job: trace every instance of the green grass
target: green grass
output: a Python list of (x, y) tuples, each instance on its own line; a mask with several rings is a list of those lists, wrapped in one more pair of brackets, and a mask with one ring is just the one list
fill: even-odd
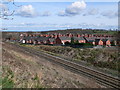
[[(15, 77), (14, 77), (14, 72), (8, 67), (7, 66), (4, 66), (3, 72), (4, 72), (4, 76), (2, 78), (0, 78), (1, 82), (0, 85), (2, 88), (14, 88), (17, 87), (17, 84), (13, 80)], [(24, 80), (22, 82), (19, 82), (20, 83), (20, 85), (24, 85), (21, 88), (25, 87), (24, 88), (28, 88), (28, 85), (32, 85), (32, 87), (31, 88), (34, 87), (34, 88), (40, 88), (40, 90), (45, 90), (45, 88), (43, 87), (43, 85), (41, 85), (40, 80), (37, 73), (36, 73), (35, 76), (33, 77), (32, 81), (29, 82), (29, 77), (27, 81)], [(29, 73), (28, 71), (27, 73)], [(16, 76), (16, 77), (18, 77)], [(23, 73), (24, 74), (24, 73)]]
[(10, 68), (6, 67), (2, 70), (6, 70), (6, 73), (4, 77), (2, 77), (2, 88), (13, 88), (14, 87), (14, 83), (12, 79), (14, 78), (14, 74)]
[(2, 72), (0, 72), (0, 90), (1, 90), (2, 86)]
[(13, 88), (14, 87), (14, 83), (13, 80), (8, 78), (8, 76), (6, 77), (4, 77), (2, 81), (2, 88)]

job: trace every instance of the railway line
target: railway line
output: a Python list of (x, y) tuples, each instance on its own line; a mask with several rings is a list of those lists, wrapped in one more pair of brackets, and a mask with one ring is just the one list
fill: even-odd
[(54, 62), (68, 68), (73, 71), (79, 73), (80, 73), (84, 75), (94, 79), (99, 83), (106, 86), (106, 87), (119, 89), (120, 87), (120, 79), (115, 77), (113, 77), (104, 73), (100, 72), (84, 66), (73, 62), (67, 60), (59, 57), (48, 54), (43, 52), (34, 50), (34, 49), (18, 45), (14, 44), (10, 44), (16, 46), (18, 48), (24, 49), (25, 51), (33, 54), (39, 57), (42, 57), (46, 59)]

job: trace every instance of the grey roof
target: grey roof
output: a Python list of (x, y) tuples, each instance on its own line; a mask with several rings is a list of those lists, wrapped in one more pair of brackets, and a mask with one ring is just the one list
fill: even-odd
[(58, 37), (62, 40), (71, 40), (71, 37), (61, 36), (63, 37)]
[[(71, 40), (71, 37), (63, 36), (58, 38), (62, 39), (60, 40)], [(86, 40), (82, 37), (73, 37), (75, 41), (76, 40)]]
[(87, 42), (95, 42), (95, 40), (90, 40)]
[(98, 42), (102, 39), (95, 39), (95, 42)]
[(73, 37), (75, 41), (76, 40), (86, 40), (82, 37)]
[(26, 37), (23, 37), (24, 40), (31, 40), (33, 38), (29, 36)]
[(34, 36), (36, 37), (26, 36), (28, 37), (24, 37), (23, 39), (28, 40), (33, 40), (42, 41), (46, 41), (50, 38), (48, 37), (42, 37)]
[(107, 39), (102, 39), (102, 41), (106, 42), (107, 41), (109, 40)]
[(39, 37), (34, 40), (41, 41), (46, 41), (50, 38), (48, 37)]
[(91, 40), (95, 40), (97, 38), (95, 37), (84, 37), (87, 41)]
[(108, 40), (113, 41), (117, 40), (117, 38), (113, 37), (112, 38), (108, 38)]
[(49, 41), (52, 42), (56, 39), (53, 38), (49, 38)]

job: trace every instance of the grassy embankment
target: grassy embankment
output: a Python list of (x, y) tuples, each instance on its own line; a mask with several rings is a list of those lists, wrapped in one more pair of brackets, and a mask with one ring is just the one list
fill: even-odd
[(4, 49), (2, 50), (3, 54), (2, 67), (2, 71), (1, 76), (3, 77), (0, 77), (0, 82), (1, 80), (0, 86), (3, 88), (43, 88), (43, 86), (41, 85), (38, 73), (37, 74), (34, 70), (30, 69), (29, 68), (31, 65), (33, 69), (34, 68), (39, 65), (35, 62), (31, 61), (26, 58), (20, 57), (22, 56), (18, 53), (16, 53), (12, 51), (8, 51), (7, 49)]
[[(2, 65), (3, 69), (2, 78), (3, 84), (2, 82), (3, 88), (39, 88), (43, 87), (48, 88), (82, 88), (93, 87), (91, 88), (98, 87), (102, 87), (92, 80), (92, 81), (88, 79), (87, 78), (76, 74), (68, 71), (63, 68), (48, 61), (41, 57), (36, 56), (33, 52), (26, 52), (24, 48), (16, 47), (17, 46), (13, 44), (9, 44), (5, 43), (3, 46), (3, 60)], [(88, 83), (91, 82), (93, 83)]]
[(61, 46), (56, 46), (40, 45), (22, 45), (24, 46), (33, 48), (37, 50), (38, 50), (54, 55), (66, 58), (66, 59), (74, 61), (81, 62), (81, 61), (86, 63), (86, 65), (90, 66), (94, 66), (94, 67), (106, 70), (110, 73), (114, 75), (115, 74), (119, 75), (118, 74), (117, 71), (120, 72), (120, 59), (119, 61), (120, 56), (119, 58), (120, 53), (116, 50), (118, 49), (106, 48), (100, 49), (88, 48), (84, 49), (78, 48), (67, 47)]

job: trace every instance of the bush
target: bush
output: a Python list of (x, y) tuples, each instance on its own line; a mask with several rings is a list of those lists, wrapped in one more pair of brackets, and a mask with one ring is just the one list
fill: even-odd
[(70, 46), (72, 44), (69, 42), (65, 42), (66, 47), (67, 46)]

